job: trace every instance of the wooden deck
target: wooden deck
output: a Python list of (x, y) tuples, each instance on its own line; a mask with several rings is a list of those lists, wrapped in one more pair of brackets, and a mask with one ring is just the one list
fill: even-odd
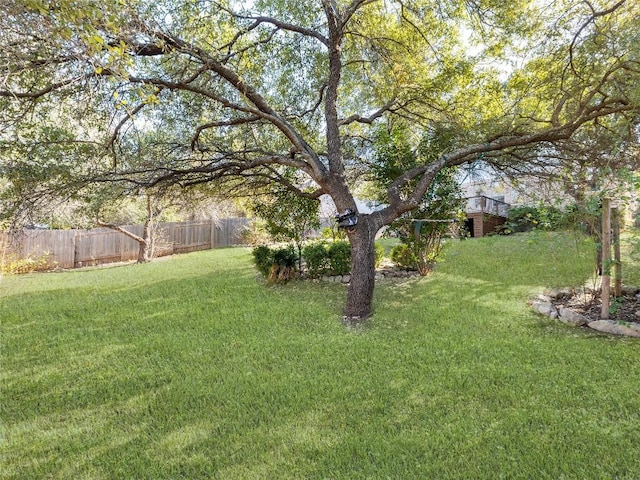
[(482, 237), (495, 232), (497, 228), (505, 223), (508, 216), (509, 204), (498, 200), (483, 196), (477, 196), (468, 198), (466, 212), (467, 216), (466, 225), (472, 238)]

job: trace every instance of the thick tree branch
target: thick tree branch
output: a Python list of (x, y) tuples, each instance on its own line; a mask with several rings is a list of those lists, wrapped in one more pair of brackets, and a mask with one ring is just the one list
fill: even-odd
[(348, 117), (339, 121), (339, 125), (341, 126), (349, 124), (355, 122), (367, 124), (372, 124), (376, 120), (381, 117), (387, 112), (392, 110), (397, 104), (396, 99), (392, 99), (384, 105), (384, 106), (377, 110), (369, 116), (365, 117), (360, 115), (355, 114)]
[(343, 30), (344, 28), (358, 10), (367, 5), (374, 3), (379, 0), (353, 0), (345, 9), (342, 15), (341, 22)]
[(329, 68), (325, 101), (325, 113), (327, 150), (330, 172), (336, 176), (344, 174), (344, 166), (337, 108), (338, 96), (338, 91), (341, 79), (342, 61), (341, 57), (343, 36), (342, 23), (339, 10), (335, 0), (321, 0), (327, 20), (329, 29)]
[[(490, 153), (506, 151), (510, 149), (545, 143), (552, 143), (568, 139), (583, 125), (596, 119), (618, 113), (638, 111), (638, 107), (629, 103), (623, 99), (609, 99), (592, 106), (584, 106), (576, 118), (561, 125), (557, 125), (529, 134), (507, 135), (492, 139), (484, 143), (478, 143), (467, 146), (442, 155), (436, 161), (410, 169), (397, 177), (389, 187), (387, 193), (390, 203), (389, 207), (383, 210), (383, 215), (388, 219), (415, 208), (423, 197), (437, 172), (442, 168), (459, 165), (473, 160)], [(406, 198), (402, 197), (403, 189), (415, 178), (420, 178), (417, 185)]]
[(261, 15), (259, 16), (239, 14), (222, 5), (217, 4), (219, 9), (226, 12), (233, 17), (237, 19), (254, 21), (253, 23), (235, 35), (231, 42), (221, 48), (231, 48), (242, 36), (264, 24), (269, 24), (274, 26), (278, 29), (300, 34), (308, 37), (318, 39), (323, 45), (328, 45), (328, 39), (318, 31), (278, 19), (273, 17)]
[(98, 226), (111, 229), (123, 234), (128, 237), (142, 244), (146, 243), (145, 239), (137, 235), (136, 234), (125, 229), (121, 226), (113, 224), (102, 222), (101, 220), (97, 220), (96, 222)]
[(289, 141), (305, 158), (307, 162), (307, 173), (320, 180), (326, 175), (326, 171), (317, 154), (292, 125), (272, 108), (264, 97), (259, 94), (256, 89), (233, 70), (211, 56), (203, 50), (176, 37), (159, 31), (153, 31), (154, 35), (165, 42), (177, 51), (193, 57), (202, 62), (205, 67), (216, 74), (227, 82), (256, 108), (244, 107), (233, 103), (199, 87), (186, 86), (176, 82), (166, 82), (160, 79), (153, 79), (154, 82), (172, 89), (187, 89), (201, 94), (213, 99), (227, 107), (235, 110), (260, 116), (271, 123), (282, 132)]
[(133, 109), (127, 112), (127, 115), (122, 118), (115, 127), (110, 138), (107, 143), (107, 148), (114, 149), (116, 140), (121, 130), (128, 122), (134, 118), (136, 114), (140, 112), (147, 104), (146, 103), (142, 103), (138, 105)]
[(262, 117), (257, 115), (253, 115), (251, 116), (234, 118), (229, 120), (211, 122), (198, 126), (191, 141), (191, 149), (195, 151), (196, 150), (203, 151), (199, 145), (199, 138), (201, 133), (207, 129), (234, 126), (238, 126), (247, 124), (261, 120)]
[(246, 28), (246, 33), (256, 28), (265, 23), (273, 25), (279, 29), (301, 34), (305, 36), (317, 39), (326, 46), (328, 45), (329, 41), (325, 36), (316, 31), (293, 24), (282, 21), (278, 19), (266, 16), (248, 17), (243, 17), (239, 16), (239, 18), (245, 18), (254, 20), (253, 24)]

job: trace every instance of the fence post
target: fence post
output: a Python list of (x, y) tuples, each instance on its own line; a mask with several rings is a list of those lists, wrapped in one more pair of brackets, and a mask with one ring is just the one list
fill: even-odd
[(73, 264), (72, 268), (77, 268), (78, 257), (79, 253), (78, 248), (78, 243), (77, 236), (78, 238), (78, 233), (77, 230), (74, 234), (73, 239), (72, 246), (73, 244)]
[(610, 201), (608, 198), (604, 198), (602, 208), (602, 265), (603, 263), (601, 302), (602, 303), (601, 314), (601, 319), (609, 319), (610, 297), (610, 280), (611, 258), (611, 212)]

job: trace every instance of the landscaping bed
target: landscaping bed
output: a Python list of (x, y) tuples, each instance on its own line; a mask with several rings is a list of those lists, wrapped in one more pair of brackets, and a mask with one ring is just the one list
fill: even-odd
[(601, 332), (640, 337), (640, 287), (630, 286), (624, 286), (621, 297), (611, 297), (608, 319), (602, 319), (602, 304), (600, 290), (587, 287), (576, 289), (567, 288), (547, 290), (531, 302), (533, 310), (573, 326), (587, 327), (592, 328)]

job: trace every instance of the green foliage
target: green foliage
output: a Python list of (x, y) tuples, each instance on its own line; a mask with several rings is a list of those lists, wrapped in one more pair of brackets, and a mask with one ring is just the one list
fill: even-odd
[[(442, 127), (429, 131), (416, 132), (402, 124), (392, 124), (385, 128), (381, 127), (375, 131), (374, 144), (374, 157), (369, 169), (369, 175), (367, 187), (368, 196), (376, 197), (372, 199), (384, 202), (387, 188), (404, 172), (421, 165), (426, 165), (434, 161), (453, 146), (455, 141), (454, 131)], [(441, 178), (439, 187), (433, 188), (425, 194), (424, 202), (443, 194), (444, 183)], [(418, 178), (404, 185), (403, 190), (408, 193), (412, 191), (418, 181)]]
[(640, 285), (640, 228), (629, 228), (622, 236), (621, 246), (622, 252), (622, 257), (624, 268), (624, 282), (630, 285)]
[(374, 255), (375, 257), (374, 264), (377, 269), (381, 264), (385, 256), (385, 250), (384, 246), (380, 243), (375, 241), (374, 246)]
[[(308, 245), (303, 249), (303, 256), (306, 262), (307, 272), (311, 277), (315, 277), (326, 274), (343, 275), (348, 274), (351, 269), (351, 252), (349, 243), (345, 241), (338, 241), (328, 244), (325, 242), (320, 242)], [(374, 244), (375, 268), (379, 267), (384, 258), (385, 252), (383, 245), (376, 243)]]
[(285, 282), (297, 276), (296, 263), (299, 259), (293, 246), (289, 245), (283, 247), (275, 248), (271, 248), (267, 246), (261, 246), (255, 247), (252, 251), (253, 261), (259, 272), (270, 282)]
[[(401, 266), (405, 268), (417, 268), (423, 276), (431, 270), (441, 251), (442, 238), (452, 227), (464, 219), (461, 215), (464, 205), (463, 195), (455, 175), (456, 169), (443, 169), (436, 174), (432, 183), (416, 209), (402, 216), (389, 227), (389, 232), (395, 234), (411, 251), (410, 255), (406, 249), (397, 249), (396, 254)], [(375, 163), (372, 169), (374, 183), (378, 184), (383, 191), (403, 172), (418, 165), (431, 163), (454, 144), (454, 135), (452, 131), (442, 129), (424, 133), (418, 138), (413, 138), (408, 128), (401, 126), (394, 126), (388, 130), (379, 130), (376, 139), (376, 148)], [(429, 222), (417, 222), (413, 219), (427, 219)], [(417, 142), (414, 149), (412, 142)]]
[[(412, 220), (409, 215), (401, 217), (391, 225), (391, 230), (395, 232), (401, 242), (409, 246), (413, 253), (418, 271), (422, 276), (431, 271), (441, 252), (444, 238), (448, 233), (455, 233), (460, 229), (465, 217), (463, 212), (464, 200), (459, 186), (456, 181), (454, 171), (443, 170), (438, 173), (423, 202), (418, 209), (410, 214), (418, 220)], [(424, 219), (430, 221), (419, 221)]]
[(254, 263), (258, 270), (264, 277), (268, 276), (274, 262), (273, 257), (273, 251), (268, 246), (262, 245), (256, 247), (252, 250), (252, 254)]
[(273, 263), (271, 269), (267, 278), (269, 282), (276, 283), (286, 282), (296, 277), (298, 273), (296, 263), (298, 260), (298, 256), (293, 246), (288, 246), (275, 249), (272, 253)]
[(329, 261), (329, 267), (332, 274), (337, 275), (344, 275), (349, 273), (351, 269), (351, 251), (349, 243), (345, 241), (338, 241), (331, 244), (328, 249)]
[(398, 267), (412, 270), (417, 268), (417, 260), (412, 247), (405, 243), (400, 243), (392, 248), (390, 256), (391, 259)]
[(11, 254), (4, 254), (0, 252), (0, 274), (24, 274), (39, 271), (46, 271), (56, 267), (50, 262), (50, 254), (44, 253), (37, 257), (18, 258)]
[(525, 232), (537, 229), (550, 231), (555, 230), (566, 224), (566, 220), (576, 211), (570, 208), (566, 213), (557, 208), (549, 206), (520, 206), (518, 207), (512, 207), (509, 211), (508, 219), (502, 230), (503, 233), (512, 233)]
[(381, 191), (386, 188), (400, 175), (405, 171), (417, 165), (419, 161), (418, 155), (412, 147), (409, 129), (402, 125), (394, 125), (389, 128), (379, 128), (376, 132), (374, 161), (370, 168), (371, 179), (374, 184), (378, 185)]
[(321, 232), (321, 238), (330, 241), (346, 240), (347, 236), (346, 231), (337, 227), (337, 223), (333, 222), (331, 226), (324, 228)]
[(303, 258), (305, 259), (308, 276), (317, 277), (326, 274), (330, 270), (329, 251), (325, 242), (318, 242), (305, 246), (302, 252)]
[(249, 207), (254, 214), (264, 222), (264, 228), (272, 237), (275, 241), (292, 242), (299, 246), (307, 239), (312, 232), (320, 227), (320, 221), (318, 215), (318, 201), (301, 196), (288, 189), (278, 189), (273, 191), (269, 195), (262, 197), (257, 197), (251, 200)]

